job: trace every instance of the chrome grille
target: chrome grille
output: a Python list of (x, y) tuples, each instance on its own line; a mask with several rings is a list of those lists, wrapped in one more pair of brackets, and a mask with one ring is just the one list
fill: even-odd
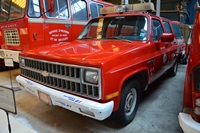
[(20, 43), (19, 35), (17, 29), (12, 29), (8, 30), (5, 30), (3, 31), (4, 35), (5, 42), (6, 44), (19, 45)]
[(42, 84), (50, 87), (53, 88), (68, 92), (98, 100), (99, 99), (101, 98), (100, 85), (100, 83), (97, 84), (99, 85), (95, 85), (90, 83), (84, 82), (82, 76), (83, 78), (84, 69), (88, 69), (80, 66), (62, 64), (53, 62), (49, 62), (38, 60), (29, 59), (25, 59), (25, 66), (20, 66), (21, 74), (22, 75), (32, 80)]

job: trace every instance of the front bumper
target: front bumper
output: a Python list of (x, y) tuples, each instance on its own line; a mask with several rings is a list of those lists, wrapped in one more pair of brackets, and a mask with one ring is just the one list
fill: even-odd
[[(16, 77), (16, 79), (22, 89), (24, 89), (35, 95), (39, 98), (44, 100), (45, 102), (45, 98), (43, 97), (49, 96), (46, 98), (48, 103), (50, 102), (53, 105), (62, 107), (80, 114), (99, 120), (103, 120), (110, 116), (112, 112), (114, 106), (114, 102), (112, 101), (105, 103), (100, 103), (90, 100), (80, 97), (63, 92), (56, 90), (50, 88), (37, 83), (30, 80), (19, 75), (19, 76)], [(40, 97), (42, 96), (38, 94), (42, 92), (43, 98)]]
[(8, 58), (12, 58), (14, 62), (20, 62), (18, 60), (19, 54), (21, 51), (8, 50), (4, 49), (0, 49), (0, 57), (1, 59)]
[(190, 114), (183, 113), (179, 113), (178, 117), (179, 119), (179, 123), (181, 127), (184, 132), (185, 133), (200, 133), (200, 123), (196, 122), (191, 116)]

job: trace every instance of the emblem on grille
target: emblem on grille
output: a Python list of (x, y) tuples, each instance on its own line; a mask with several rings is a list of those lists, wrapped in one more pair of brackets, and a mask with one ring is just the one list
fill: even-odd
[(49, 76), (49, 73), (46, 71), (42, 71), (41, 74), (45, 77)]

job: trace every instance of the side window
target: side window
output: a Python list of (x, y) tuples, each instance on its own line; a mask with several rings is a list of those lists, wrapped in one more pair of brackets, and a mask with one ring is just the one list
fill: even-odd
[[(55, 0), (54, 3), (54, 12), (48, 12), (46, 13), (47, 17), (52, 18), (62, 18), (64, 19), (69, 18), (69, 14), (68, 9), (67, 1), (65, 1)], [(48, 9), (48, 4), (49, 0), (45, 0), (45, 11), (49, 10)]]
[(172, 27), (174, 31), (175, 38), (183, 38), (183, 35), (179, 26), (178, 25), (173, 23), (172, 26)]
[(152, 20), (152, 40), (156, 41), (157, 40), (160, 38), (163, 32), (163, 29), (161, 24), (159, 20), (153, 19)]
[(28, 2), (28, 16), (31, 17), (40, 17), (40, 13), (41, 15), (40, 10), (39, 0), (31, 0), (29, 1)]
[(74, 20), (88, 20), (88, 14), (87, 9), (86, 2), (81, 0), (75, 0), (71, 1), (71, 4), (72, 16)]
[(99, 15), (100, 9), (101, 7), (102, 9), (103, 5), (101, 5), (94, 3), (90, 3), (90, 10), (92, 19), (93, 18), (101, 16)]
[(165, 28), (167, 33), (172, 33), (172, 31), (168, 22), (164, 22), (164, 26)]

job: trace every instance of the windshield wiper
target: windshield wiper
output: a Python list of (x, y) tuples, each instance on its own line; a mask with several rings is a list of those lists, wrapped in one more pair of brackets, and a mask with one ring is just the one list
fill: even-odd
[(4, 8), (1, 7), (1, 9), (4, 13), (8, 14), (8, 10), (7, 12)]
[(131, 40), (126, 39), (120, 36), (111, 36), (113, 37), (109, 37), (105, 39), (116, 39), (125, 41), (131, 43)]
[(80, 39), (94, 39), (96, 38), (90, 37), (83, 37)]

